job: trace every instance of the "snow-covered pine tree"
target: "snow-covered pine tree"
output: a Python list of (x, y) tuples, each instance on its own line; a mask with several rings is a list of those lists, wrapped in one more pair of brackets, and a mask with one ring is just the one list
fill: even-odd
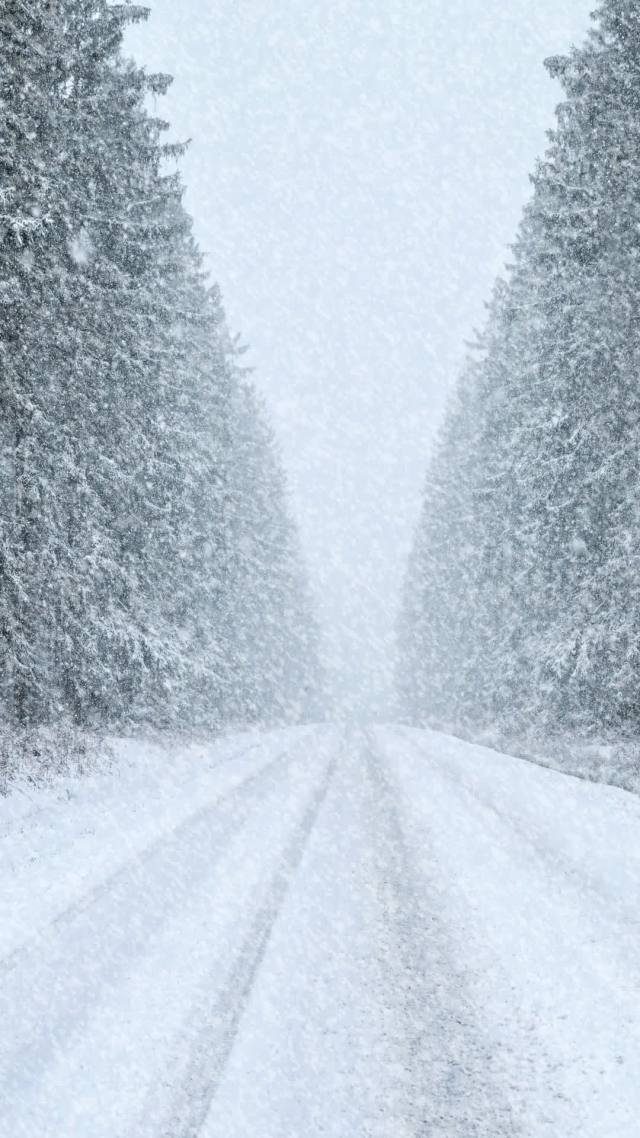
[(159, 607), (157, 620), (172, 631), (173, 659), (168, 675), (171, 697), (167, 705), (173, 725), (201, 731), (218, 727), (225, 721), (226, 692), (234, 662), (226, 614), (228, 610), (234, 547), (227, 511), (234, 471), (234, 407), (237, 386), (234, 345), (227, 329), (218, 288), (204, 289), (199, 256), (194, 249), (194, 272), (191, 277), (191, 291), (184, 294), (175, 311), (186, 357), (176, 360), (177, 398), (174, 420), (179, 426), (176, 437), (184, 479), (179, 498), (174, 498), (171, 522), (155, 566), (160, 570), (155, 593)]
[[(480, 353), (470, 369), (432, 468), (436, 490), (428, 492), (406, 590), (402, 650), (406, 713), (420, 720), (436, 714), (470, 730), (497, 724), (503, 731), (575, 729), (593, 731), (637, 721), (639, 516), (637, 504), (640, 407), (637, 379), (639, 342), (640, 272), (637, 235), (640, 230), (640, 18), (635, 3), (607, 0), (595, 15), (595, 25), (584, 47), (547, 64), (566, 89), (548, 152), (535, 173), (533, 198), (525, 213), (506, 285), (498, 291)], [(447, 547), (432, 534), (446, 531), (450, 498), (437, 498), (442, 477), (454, 488), (460, 476), (467, 498), (467, 519)], [(457, 573), (445, 598), (438, 594), (432, 578), (446, 579), (451, 558), (460, 558), (460, 548), (473, 568), (473, 588)], [(469, 420), (476, 423), (473, 456), (461, 459), (457, 437)], [(449, 642), (455, 629), (462, 631), (453, 654)], [(429, 685), (438, 684), (442, 702), (435, 702)], [(446, 683), (433, 678), (432, 669), (442, 668)]]
[(8, 0), (0, 12), (0, 106), (2, 145), (0, 149), (0, 377), (2, 460), (0, 602), (2, 614), (2, 704), (9, 719), (23, 725), (48, 716), (54, 689), (47, 612), (53, 596), (50, 585), (55, 566), (56, 513), (50, 490), (53, 468), (51, 443), (56, 427), (56, 381), (47, 366), (41, 332), (54, 267), (47, 253), (53, 236), (56, 188), (52, 183), (56, 144), (49, 123), (60, 68), (50, 49), (56, 28), (56, 15), (49, 4), (26, 5)]
[[(21, 686), (48, 693), (24, 713), (25, 697), (15, 703), (20, 723), (66, 712), (78, 723), (116, 721), (130, 715), (133, 695), (144, 686), (142, 676), (156, 667), (160, 636), (140, 596), (144, 554), (139, 536), (157, 532), (158, 518), (152, 515), (151, 490), (161, 488), (149, 470), (160, 391), (158, 360), (167, 376), (170, 365), (162, 351), (157, 284), (166, 260), (166, 246), (187, 233), (189, 224), (180, 206), (180, 185), (160, 171), (167, 150), (160, 143), (161, 125), (144, 112), (145, 96), (166, 89), (164, 77), (149, 77), (119, 57), (123, 25), (145, 13), (133, 5), (111, 7), (100, 0), (61, 0), (55, 5), (39, 2), (18, 12), (13, 24), (24, 52), (26, 74), (35, 69), (28, 102), (41, 113), (31, 134), (38, 146), (21, 150), (28, 181), (42, 177), (47, 193), (45, 223), (28, 253), (30, 308), (22, 322), (21, 373), (13, 372), (28, 394), (28, 421), (20, 447), (22, 476), (31, 494), (25, 493), (17, 477), (13, 556), (28, 544), (14, 587), (20, 602), (14, 624), (30, 647), (30, 662)], [(19, 537), (28, 501), (35, 519), (27, 536)], [(167, 215), (173, 205), (173, 231), (169, 237)]]
[[(607, 0), (596, 14), (596, 24), (585, 46), (566, 58), (550, 60), (550, 70), (561, 79), (566, 95), (547, 159), (538, 172), (533, 210), (541, 238), (536, 244), (533, 271), (544, 280), (546, 404), (550, 412), (538, 428), (547, 492), (539, 507), (545, 510), (540, 545), (545, 599), (539, 636), (537, 685), (547, 697), (541, 711), (560, 725), (596, 730), (604, 726), (638, 725), (636, 690), (640, 660), (639, 563), (640, 518), (637, 505), (640, 437), (640, 393), (637, 379), (640, 356), (640, 261), (638, 254), (640, 214), (640, 11), (627, 0)], [(546, 269), (552, 257), (558, 262), (554, 274)]]
[(234, 401), (234, 452), (226, 506), (229, 543), (231, 551), (226, 608), (227, 631), (225, 637), (231, 648), (232, 669), (227, 676), (227, 718), (238, 721), (282, 723), (321, 718), (323, 682), (318, 652), (318, 635), (295, 529), (290, 521), (285, 479), (275, 440), (263, 407), (253, 387), (240, 375)]
[(424, 493), (421, 513), (407, 572), (398, 630), (398, 660), (396, 680), (402, 713), (420, 722), (429, 719), (443, 725), (456, 723), (468, 715), (472, 698), (469, 680), (473, 669), (471, 642), (476, 614), (477, 554), (478, 536), (475, 530), (477, 515), (474, 509), (474, 457), (477, 449), (482, 408), (477, 399), (477, 374), (470, 367), (450, 405), (435, 448)]
[(167, 304), (158, 284), (167, 252), (184, 238), (189, 225), (180, 208), (180, 184), (162, 173), (161, 124), (145, 113), (145, 96), (164, 92), (168, 82), (165, 77), (149, 76), (121, 59), (120, 48), (125, 22), (145, 16), (144, 10), (132, 5), (112, 7), (100, 0), (59, 0), (60, 38), (56, 46), (63, 66), (57, 125), (60, 146), (59, 285), (54, 295), (61, 308), (56, 318), (60, 380), (59, 428), (60, 472), (56, 487), (64, 533), (64, 560), (60, 567), (56, 663), (60, 677), (61, 706), (77, 723), (122, 724), (132, 720), (168, 642), (167, 631), (153, 623), (148, 584), (148, 546), (162, 524), (156, 496), (170, 494), (168, 465), (162, 471), (164, 482), (154, 476), (155, 436), (165, 394), (168, 365), (162, 337)]
[[(293, 571), (293, 542), (267, 438), (256, 425), (249, 443), (239, 376), (218, 293), (209, 287), (183, 205), (181, 180), (169, 167), (182, 148), (163, 141), (166, 124), (147, 110), (148, 97), (164, 93), (168, 77), (150, 75), (121, 56), (124, 26), (148, 14), (135, 4), (110, 5), (104, 0), (34, 0), (33, 5), (3, 5), (0, 119), (7, 142), (0, 157), (0, 298), (4, 316), (0, 337), (3, 425), (2, 563), (0, 567), (3, 711), (16, 724), (51, 723), (68, 716), (79, 726), (189, 729), (218, 727), (226, 715), (279, 718), (311, 667), (312, 650), (289, 673), (275, 650), (273, 596), (278, 595), (281, 637), (292, 645), (298, 632), (286, 624), (289, 612), (306, 619), (301, 578)], [(255, 659), (266, 666), (259, 709), (246, 684), (231, 713), (230, 695), (244, 636), (238, 573), (246, 550), (257, 541), (255, 501), (265, 483), (274, 491), (270, 555), (253, 564), (251, 607)]]

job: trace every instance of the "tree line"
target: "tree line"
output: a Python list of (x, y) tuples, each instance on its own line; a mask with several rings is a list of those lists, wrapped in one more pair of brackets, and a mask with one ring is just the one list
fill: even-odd
[(22, 727), (69, 722), (102, 730), (209, 730), (229, 722), (294, 720), (316, 713), (319, 683), (314, 623), (277, 448), (225, 321), (219, 291), (209, 283), (182, 199), (183, 189), (177, 166), (183, 147), (167, 141), (167, 124), (149, 109), (168, 88), (169, 76), (148, 73), (122, 54), (125, 25), (147, 18), (147, 10), (133, 3), (111, 4), (101, 0), (4, 0), (0, 4), (0, 515), (0, 713), (6, 724)]
[(507, 735), (637, 730), (639, 718), (640, 642), (640, 7), (635, 0), (604, 0), (583, 46), (545, 64), (565, 92), (545, 157), (539, 162), (506, 276), (495, 287), (485, 328), (470, 352), (433, 453), (404, 591), (399, 630), (398, 690), (403, 714), (417, 723), (440, 723), (473, 734), (490, 728)]

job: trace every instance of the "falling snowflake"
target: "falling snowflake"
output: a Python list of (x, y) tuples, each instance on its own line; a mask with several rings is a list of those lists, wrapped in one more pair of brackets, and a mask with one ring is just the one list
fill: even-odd
[(84, 226), (79, 231), (70, 238), (68, 242), (68, 249), (70, 256), (74, 263), (80, 267), (87, 267), (91, 262), (95, 253), (95, 249), (89, 233)]

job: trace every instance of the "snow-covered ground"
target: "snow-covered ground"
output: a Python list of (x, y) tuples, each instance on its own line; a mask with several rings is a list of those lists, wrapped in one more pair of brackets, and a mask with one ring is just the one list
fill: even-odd
[(640, 1128), (640, 799), (615, 788), (594, 785), (437, 734), (390, 727), (362, 730), (325, 726), (235, 738), (175, 752), (152, 746), (120, 747), (113, 771), (0, 800), (0, 1133), (3, 1138), (395, 1138), (423, 1135), (463, 1138), (637, 1138)]

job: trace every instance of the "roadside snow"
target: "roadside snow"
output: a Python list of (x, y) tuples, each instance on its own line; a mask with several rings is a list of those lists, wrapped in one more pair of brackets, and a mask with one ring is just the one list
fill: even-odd
[[(18, 783), (6, 797), (0, 797), (0, 878), (3, 883), (0, 928), (0, 960), (25, 941), (33, 937), (67, 907), (185, 819), (211, 794), (222, 794), (241, 781), (254, 766), (264, 760), (260, 734), (249, 732), (227, 737), (210, 745), (171, 745), (128, 740), (113, 740), (113, 760), (108, 770), (83, 777), (62, 777), (47, 785), (33, 788)], [(292, 736), (290, 729), (269, 734), (273, 745), (285, 747)]]

